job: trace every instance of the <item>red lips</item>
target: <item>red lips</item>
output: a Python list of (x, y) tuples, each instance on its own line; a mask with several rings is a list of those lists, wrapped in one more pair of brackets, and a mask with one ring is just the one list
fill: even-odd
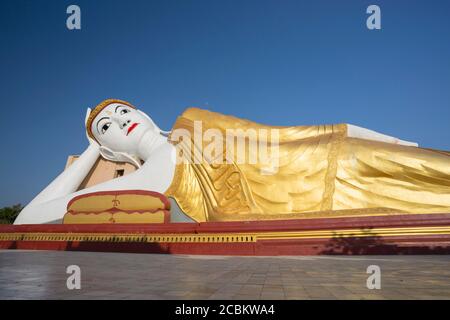
[(131, 131), (138, 126), (139, 123), (134, 123), (128, 128), (127, 133), (127, 137)]

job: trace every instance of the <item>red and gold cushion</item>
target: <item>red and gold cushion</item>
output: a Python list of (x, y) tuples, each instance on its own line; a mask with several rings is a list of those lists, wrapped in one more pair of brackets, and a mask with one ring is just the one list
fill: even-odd
[(133, 223), (168, 223), (170, 219), (170, 202), (164, 195), (156, 192), (139, 190), (125, 190), (123, 191), (111, 191), (97, 192), (81, 195), (74, 198), (68, 203), (67, 210), (63, 220), (63, 224), (107, 224), (116, 223), (120, 224)]

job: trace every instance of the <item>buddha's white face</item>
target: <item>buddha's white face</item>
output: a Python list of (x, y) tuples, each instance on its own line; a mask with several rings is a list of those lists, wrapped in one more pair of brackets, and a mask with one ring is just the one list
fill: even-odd
[(118, 103), (112, 103), (103, 109), (96, 117), (92, 123), (91, 131), (100, 144), (116, 152), (124, 152), (133, 155), (137, 155), (138, 151), (139, 143), (144, 135), (149, 130), (156, 130), (155, 126), (150, 119), (146, 117), (143, 113), (126, 105)]

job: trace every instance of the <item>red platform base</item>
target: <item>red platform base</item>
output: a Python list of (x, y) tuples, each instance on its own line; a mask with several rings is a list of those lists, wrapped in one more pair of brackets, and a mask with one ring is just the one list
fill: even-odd
[(197, 223), (192, 224), (182, 223), (174, 223), (163, 225), (24, 225), (15, 226), (7, 225), (0, 226), (0, 248), (7, 249), (59, 250), (185, 254), (240, 255), (256, 255), (265, 256), (288, 255), (357, 254), (450, 254), (450, 214), (410, 214), (387, 216), (319, 219), (308, 219), (269, 221)]

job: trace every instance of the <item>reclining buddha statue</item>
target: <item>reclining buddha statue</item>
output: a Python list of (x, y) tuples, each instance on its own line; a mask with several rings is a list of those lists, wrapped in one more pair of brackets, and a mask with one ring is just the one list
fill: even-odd
[[(148, 191), (163, 195), (171, 201), (171, 214), (180, 214), (191, 222), (296, 219), (304, 217), (330, 218), (336, 217), (450, 212), (450, 152), (419, 148), (417, 144), (348, 124), (280, 127), (262, 125), (246, 120), (196, 108), (189, 108), (179, 116), (170, 132), (163, 131), (144, 113), (126, 101), (109, 99), (88, 110), (85, 122), (89, 145), (80, 157), (29, 203), (16, 219), (15, 224), (61, 223), (73, 200), (88, 194), (93, 195), (103, 192)], [(111, 161), (128, 162), (136, 166), (137, 170), (127, 175), (80, 190), (79, 187), (100, 156)], [(229, 145), (230, 130), (235, 134)], [(163, 205), (159, 209), (168, 211), (169, 206)], [(235, 138), (245, 143), (240, 147)], [(264, 148), (267, 154), (258, 153)]]

